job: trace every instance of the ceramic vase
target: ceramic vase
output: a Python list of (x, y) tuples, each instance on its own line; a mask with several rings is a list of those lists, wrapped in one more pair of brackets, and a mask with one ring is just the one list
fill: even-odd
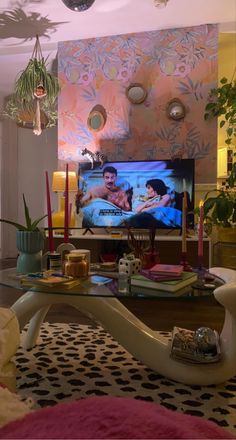
[(41, 271), (42, 265), (42, 251), (44, 247), (44, 234), (40, 231), (17, 231), (16, 241), (17, 243), (17, 248), (20, 253), (17, 260), (17, 272), (22, 273), (38, 272)]

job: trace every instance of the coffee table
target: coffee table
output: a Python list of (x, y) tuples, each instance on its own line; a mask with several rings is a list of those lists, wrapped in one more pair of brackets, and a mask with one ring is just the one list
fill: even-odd
[[(220, 383), (236, 374), (236, 297), (235, 293), (236, 283), (236, 275), (234, 283), (223, 285), (214, 290), (214, 297), (226, 308), (225, 323), (221, 335), (221, 348), (223, 356), (221, 361), (213, 364), (185, 364), (170, 358), (170, 342), (158, 332), (151, 329), (133, 314), (118, 300), (125, 296), (118, 293), (114, 281), (109, 285), (94, 285), (88, 280), (69, 290), (61, 287), (45, 288), (38, 287), (30, 288), (22, 287), (14, 269), (0, 270), (0, 284), (18, 289), (22, 289), (26, 292), (18, 299), (12, 307), (19, 321), (21, 329), (29, 322), (25, 348), (29, 349), (35, 345), (40, 326), (52, 304), (67, 304), (74, 307), (89, 317), (97, 321), (125, 348), (135, 357), (152, 369), (174, 380), (188, 384), (204, 385)], [(143, 295), (140, 289), (140, 299), (148, 298), (148, 294)], [(135, 294), (134, 298), (139, 297)]]

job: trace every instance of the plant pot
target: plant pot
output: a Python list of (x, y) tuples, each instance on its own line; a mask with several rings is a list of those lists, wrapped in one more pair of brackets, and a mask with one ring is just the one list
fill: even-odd
[(236, 227), (227, 227), (217, 226), (213, 226), (212, 231), (212, 239), (213, 243), (222, 242), (236, 243)]
[(236, 227), (219, 227), (213, 226), (212, 237), (211, 235), (212, 240), (213, 250), (213, 266), (217, 266), (229, 268), (234, 269), (236, 268), (236, 257), (235, 253), (236, 239)]
[(17, 272), (23, 273), (36, 272), (41, 271), (42, 265), (42, 251), (44, 247), (44, 234), (40, 231), (17, 231), (16, 241), (17, 243), (17, 248), (20, 253), (17, 260)]
[[(33, 129), (34, 127), (35, 113), (32, 111), (23, 111), (18, 114), (17, 126), (24, 128)], [(41, 109), (40, 114), (41, 124), (41, 128), (42, 130), (46, 128), (48, 124), (49, 121), (47, 115)]]

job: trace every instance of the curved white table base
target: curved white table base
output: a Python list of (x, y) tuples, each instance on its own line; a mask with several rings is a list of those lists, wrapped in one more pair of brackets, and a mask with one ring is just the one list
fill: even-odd
[(170, 358), (170, 346), (166, 339), (148, 327), (136, 317), (115, 297), (104, 297), (88, 296), (64, 295), (36, 292), (26, 292), (12, 307), (18, 317), (21, 328), (34, 316), (30, 324), (29, 334), (26, 343), (27, 348), (31, 347), (35, 341), (42, 321), (49, 307), (53, 304), (66, 303), (76, 308), (91, 318), (96, 320), (125, 348), (136, 358), (155, 371), (171, 379), (187, 384), (205, 385), (222, 383), (236, 374), (236, 282), (230, 284), (226, 284), (216, 289), (214, 293), (215, 297), (226, 308), (225, 321), (221, 336), (221, 346), (223, 357), (221, 361), (216, 363), (200, 365), (185, 364), (174, 360)]
[(44, 319), (48, 312), (51, 306), (51, 305), (46, 306), (48, 307), (44, 307), (38, 310), (30, 321), (26, 336), (26, 338), (23, 345), (25, 349), (30, 349), (36, 345), (38, 336), (40, 329), (42, 323), (43, 323)]

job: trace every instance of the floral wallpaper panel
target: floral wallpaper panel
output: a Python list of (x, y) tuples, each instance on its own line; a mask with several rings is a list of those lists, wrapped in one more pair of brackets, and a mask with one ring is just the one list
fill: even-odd
[[(62, 89), (59, 99), (59, 134), (58, 157), (60, 167), (64, 169), (65, 163), (70, 162), (70, 168), (77, 168), (77, 163), (85, 159), (81, 152), (85, 147), (93, 152), (100, 151), (110, 160), (144, 160), (178, 158), (196, 158), (195, 183), (213, 183), (216, 179), (217, 130), (216, 119), (207, 123), (204, 119), (204, 109), (208, 99), (208, 91), (217, 84), (218, 25), (203, 25), (193, 27), (103, 37), (59, 43), (58, 57), (59, 63), (59, 76)], [(87, 120), (90, 112), (97, 103), (106, 108), (107, 118), (106, 124), (102, 131), (94, 132), (89, 130)], [(129, 84), (139, 82), (147, 89), (147, 97), (142, 104), (133, 104), (126, 98), (126, 90)], [(174, 98), (180, 98), (186, 109), (186, 118), (176, 121), (168, 118), (166, 110), (169, 101)]]

